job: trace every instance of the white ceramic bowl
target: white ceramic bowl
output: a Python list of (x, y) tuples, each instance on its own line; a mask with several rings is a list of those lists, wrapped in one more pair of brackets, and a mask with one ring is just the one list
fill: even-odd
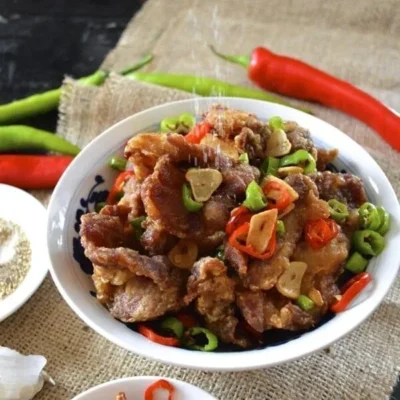
[(0, 184), (0, 218), (13, 222), (19, 225), (25, 233), (30, 243), (31, 249), (31, 265), (26, 276), (16, 290), (2, 300), (0, 300), (0, 322), (2, 321), (19, 309), (35, 292), (42, 282), (47, 274), (50, 263), (46, 243), (46, 221), (47, 216), (45, 207), (35, 198), (27, 192), (8, 185)]
[[(315, 117), (287, 107), (260, 101), (234, 98), (204, 98), (170, 103), (147, 110), (130, 117), (110, 128), (88, 145), (76, 158), (57, 185), (49, 206), (48, 233), (48, 246), (52, 263), (51, 272), (58, 289), (71, 308), (91, 327), (110, 341), (132, 352), (169, 364), (205, 370), (244, 370), (268, 367), (297, 359), (330, 345), (354, 329), (372, 313), (381, 302), (396, 277), (400, 262), (398, 250), (400, 246), (400, 210), (396, 196), (386, 176), (370, 155), (360, 146), (339, 130)], [(373, 275), (373, 283), (356, 299), (348, 310), (338, 315), (317, 329), (286, 343), (259, 350), (225, 353), (206, 353), (162, 346), (152, 342), (129, 329), (122, 323), (114, 319), (105, 308), (101, 306), (89, 292), (93, 287), (90, 277), (82, 271), (76, 259), (82, 262), (77, 230), (79, 218), (82, 213), (93, 209), (94, 202), (103, 199), (116, 174), (107, 165), (107, 161), (115, 154), (121, 152), (126, 141), (135, 134), (142, 132), (159, 123), (163, 118), (177, 115), (187, 112), (199, 115), (214, 103), (219, 103), (255, 114), (264, 120), (276, 114), (287, 120), (292, 120), (309, 129), (318, 146), (330, 148), (337, 147), (340, 151), (339, 161), (335, 165), (361, 177), (364, 182), (369, 201), (377, 205), (382, 205), (391, 213), (392, 223), (391, 228), (386, 237), (387, 246), (384, 252), (369, 263), (368, 271)]]
[[(160, 379), (165, 379), (173, 385), (175, 390), (173, 396), (174, 400), (186, 400), (191, 399), (212, 400), (216, 400), (214, 397), (197, 387), (187, 383), (174, 379), (151, 376), (138, 377), (124, 378), (112, 381), (99, 385), (88, 390), (75, 397), (73, 400), (113, 400), (119, 392), (124, 392), (126, 396), (127, 400), (135, 400), (144, 399), (144, 394), (147, 388), (153, 383)], [(167, 399), (163, 392), (158, 393), (158, 390), (155, 394), (156, 400)]]

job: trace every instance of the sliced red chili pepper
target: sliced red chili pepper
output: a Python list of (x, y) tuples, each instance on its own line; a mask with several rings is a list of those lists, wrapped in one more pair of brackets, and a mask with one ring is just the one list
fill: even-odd
[(160, 379), (152, 384), (146, 389), (145, 394), (145, 400), (155, 400), (155, 392), (159, 390), (164, 390), (168, 391), (168, 400), (172, 400), (175, 389), (173, 385), (167, 381), (163, 379)]
[(226, 234), (231, 235), (238, 227), (242, 226), (245, 222), (249, 222), (252, 216), (252, 214), (249, 210), (249, 209), (244, 206), (242, 206), (235, 208), (231, 213), (231, 217), (228, 222), (226, 226)]
[(147, 327), (147, 326), (143, 324), (139, 324), (138, 329), (139, 333), (146, 337), (153, 342), (167, 346), (177, 347), (180, 343), (178, 339), (174, 337), (166, 337), (159, 335), (151, 329)]
[(276, 247), (276, 227), (274, 230), (271, 238), (268, 244), (268, 246), (265, 252), (261, 254), (255, 250), (251, 245), (242, 244), (239, 240), (245, 241), (246, 238), (249, 231), (250, 224), (247, 222), (241, 226), (234, 231), (229, 238), (230, 245), (247, 254), (255, 258), (264, 260), (271, 257), (275, 251)]
[(124, 171), (119, 174), (116, 179), (109, 193), (107, 200), (107, 204), (115, 204), (117, 201), (118, 194), (122, 191), (124, 185), (127, 178), (133, 175), (134, 175), (133, 171)]
[(183, 324), (184, 328), (188, 329), (198, 325), (198, 323), (196, 319), (192, 316), (188, 314), (181, 313), (176, 316), (176, 318)]
[(208, 123), (206, 122), (202, 122), (202, 123), (195, 125), (195, 126), (192, 131), (188, 133), (185, 137), (185, 139), (188, 143), (195, 144), (199, 144), (204, 137), (210, 132), (212, 126)]
[(320, 249), (332, 240), (339, 232), (337, 223), (331, 219), (320, 219), (307, 222), (305, 229), (305, 237), (308, 244), (314, 249)]
[(280, 211), (286, 208), (290, 204), (291, 200), (289, 192), (284, 186), (277, 182), (271, 181), (263, 186), (263, 190), (265, 195), (269, 201), (267, 208), (269, 209), (276, 208)]
[(371, 274), (364, 272), (357, 275), (350, 280), (345, 284), (343, 288), (344, 292), (339, 300), (330, 307), (332, 312), (337, 313), (344, 311), (352, 300), (365, 288), (372, 279)]

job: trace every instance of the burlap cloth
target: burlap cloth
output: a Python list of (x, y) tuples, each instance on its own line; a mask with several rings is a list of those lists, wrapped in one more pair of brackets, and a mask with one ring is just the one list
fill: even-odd
[[(146, 69), (212, 76), (242, 84), (250, 84), (241, 68), (218, 60), (208, 51), (207, 44), (211, 43), (229, 52), (248, 52), (257, 45), (265, 45), (279, 52), (299, 57), (354, 83), (373, 94), (392, 107), (400, 109), (400, 17), (398, 1), (358, 1), (346, 2), (318, 0), (295, 1), (195, 1), (149, 0), (138, 15), (130, 23), (116, 48), (104, 62), (104, 67), (117, 69), (133, 63), (145, 53), (153, 50), (157, 59)], [(160, 364), (134, 355), (113, 345), (88, 328), (67, 306), (48, 277), (38, 291), (23, 308), (0, 325), (0, 344), (14, 348), (21, 352), (43, 354), (48, 360), (47, 370), (57, 382), (56, 387), (46, 386), (36, 399), (67, 399), (94, 385), (116, 378), (139, 375), (160, 375), (181, 379), (201, 387), (221, 399), (388, 399), (399, 372), (400, 344), (398, 337), (400, 326), (400, 284), (399, 279), (376, 313), (358, 329), (333, 347), (330, 353), (323, 351), (291, 364), (252, 372), (223, 374), (191, 371)], [(157, 104), (190, 97), (190, 94), (133, 82), (113, 75), (102, 88), (81, 87), (67, 79), (64, 88), (58, 133), (83, 146), (107, 127), (127, 116)], [(389, 148), (377, 135), (362, 124), (337, 112), (313, 105), (317, 115), (340, 128), (370, 150), (389, 177), (396, 191), (400, 194), (399, 163), (400, 156)], [(37, 197), (46, 203), (50, 193), (36, 192)]]

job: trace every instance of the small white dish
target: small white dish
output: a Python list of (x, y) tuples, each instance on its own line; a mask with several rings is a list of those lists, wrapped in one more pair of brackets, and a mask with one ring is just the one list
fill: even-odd
[[(160, 379), (164, 379), (171, 383), (175, 389), (173, 400), (188, 400), (192, 399), (211, 400), (216, 400), (216, 398), (199, 388), (185, 382), (173, 379), (153, 376), (144, 376), (142, 377), (137, 377), (125, 378), (112, 381), (99, 385), (86, 391), (71, 400), (114, 400), (119, 392), (124, 392), (127, 400), (144, 400), (144, 393), (149, 386)], [(168, 398), (161, 393), (161, 395), (156, 395), (156, 400)]]
[[(194, 369), (220, 371), (239, 371), (269, 367), (298, 359), (329, 346), (349, 333), (365, 320), (380, 304), (396, 278), (400, 264), (400, 207), (395, 193), (383, 171), (368, 153), (348, 136), (333, 126), (313, 116), (292, 108), (257, 100), (221, 97), (193, 99), (170, 103), (149, 109), (128, 118), (111, 127), (89, 144), (73, 161), (59, 182), (54, 192), (48, 209), (49, 213), (47, 239), (52, 264), (50, 269), (57, 288), (70, 306), (90, 327), (112, 342), (130, 351), (165, 363)], [(344, 169), (360, 177), (364, 183), (368, 199), (374, 204), (385, 207), (392, 217), (391, 227), (385, 238), (387, 247), (379, 256), (372, 259), (367, 268), (374, 281), (352, 303), (348, 309), (317, 328), (287, 342), (256, 350), (237, 352), (199, 352), (178, 348), (163, 346), (150, 341), (114, 318), (89, 292), (94, 289), (90, 274), (91, 264), (84, 256), (79, 237), (80, 215), (94, 210), (94, 203), (104, 201), (117, 173), (107, 165), (113, 155), (122, 153), (125, 144), (133, 135), (158, 126), (163, 118), (189, 113), (199, 116), (215, 102), (254, 114), (265, 120), (277, 114), (286, 120), (291, 120), (308, 129), (318, 147), (339, 149), (339, 156), (334, 165), (340, 170)]]
[(25, 233), (30, 243), (32, 252), (31, 265), (29, 271), (24, 279), (14, 292), (0, 301), (0, 322), (5, 319), (20, 308), (34, 293), (43, 281), (48, 271), (50, 263), (46, 242), (46, 233), (47, 213), (45, 208), (40, 202), (27, 192), (8, 185), (0, 184), (0, 218), (13, 222), (19, 225)]

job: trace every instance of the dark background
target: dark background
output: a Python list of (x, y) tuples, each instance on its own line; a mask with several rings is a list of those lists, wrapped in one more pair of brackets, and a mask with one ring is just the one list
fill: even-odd
[[(76, 78), (90, 74), (96, 70), (108, 52), (114, 47), (131, 16), (140, 9), (142, 1), (136, 0), (0, 0), (0, 103), (5, 103), (12, 100), (60, 86), (65, 73)], [(50, 131), (56, 130), (57, 112), (34, 118), (20, 122)], [(400, 400), (400, 385), (393, 394), (394, 400)]]

